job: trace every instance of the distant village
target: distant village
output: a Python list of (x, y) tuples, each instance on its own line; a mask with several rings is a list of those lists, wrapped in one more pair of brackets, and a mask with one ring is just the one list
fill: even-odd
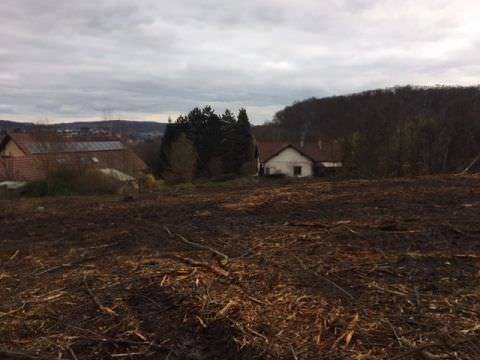
[(80, 122), (45, 125), (36, 125), (32, 123), (24, 123), (5, 121), (0, 120), (0, 139), (9, 133), (28, 132), (36, 131), (40, 130), (45, 131), (53, 131), (66, 137), (85, 136), (111, 136), (116, 137), (121, 136), (133, 143), (136, 142), (162, 137), (167, 124), (152, 122), (146, 122), (122, 120), (100, 121), (87, 122), (85, 123)]
[[(2, 128), (0, 135), (0, 186), (14, 189), (28, 182), (44, 180), (66, 168), (84, 169), (95, 169), (123, 181), (136, 181), (156, 171), (156, 163), (159, 153), (164, 132), (161, 127), (150, 129), (146, 126), (138, 126), (139, 130), (130, 123), (116, 122), (107, 126), (79, 126), (77, 122), (72, 126), (27, 126), (19, 128)], [(295, 143), (283, 142), (257, 142), (251, 135), (253, 147), (251, 152), (254, 168), (247, 173), (252, 176), (272, 177), (285, 176), (292, 177), (335, 176), (338, 169), (342, 167), (342, 153), (340, 144), (333, 142), (302, 142)], [(177, 167), (183, 167), (184, 159), (176, 158)], [(243, 169), (239, 175), (247, 175)]]

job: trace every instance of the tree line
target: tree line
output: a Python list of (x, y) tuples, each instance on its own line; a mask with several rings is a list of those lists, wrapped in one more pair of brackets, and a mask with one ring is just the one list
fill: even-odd
[(302, 138), (315, 141), (321, 138), (327, 140), (338, 140), (343, 144), (344, 156), (344, 170), (349, 175), (366, 177), (403, 176), (458, 172), (465, 168), (480, 151), (480, 87), (417, 87), (407, 86), (369, 91), (345, 96), (338, 96), (320, 99), (313, 98), (288, 106), (276, 114), (271, 122), (255, 128), (255, 135), (258, 141), (298, 141)]
[(174, 122), (168, 124), (162, 141), (157, 169), (158, 174), (168, 181), (173, 183), (190, 182), (198, 178), (218, 178), (224, 176), (232, 176), (245, 175), (256, 171), (256, 165), (254, 159), (254, 146), (250, 123), (245, 109), (240, 109), (237, 116), (229, 110), (218, 116), (209, 105), (201, 109), (196, 107), (186, 115), (181, 116)]

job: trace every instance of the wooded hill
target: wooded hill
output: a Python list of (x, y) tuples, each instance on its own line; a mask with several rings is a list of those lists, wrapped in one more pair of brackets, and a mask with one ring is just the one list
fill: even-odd
[(480, 87), (417, 87), (408, 86), (368, 91), (356, 94), (318, 99), (314, 98), (299, 102), (287, 107), (276, 114), (271, 122), (255, 128), (256, 141), (298, 141), (302, 139), (314, 141), (320, 139), (341, 141), (344, 147), (346, 171), (352, 174), (367, 177), (415, 175), (454, 172), (464, 169), (480, 151)]

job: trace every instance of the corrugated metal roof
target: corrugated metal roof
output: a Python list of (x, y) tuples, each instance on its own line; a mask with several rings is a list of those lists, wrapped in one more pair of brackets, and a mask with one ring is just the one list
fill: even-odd
[(95, 142), (50, 142), (32, 143), (28, 143), (24, 145), (28, 150), (32, 154), (64, 153), (81, 152), (106, 151), (125, 150), (126, 146), (119, 141), (97, 141)]

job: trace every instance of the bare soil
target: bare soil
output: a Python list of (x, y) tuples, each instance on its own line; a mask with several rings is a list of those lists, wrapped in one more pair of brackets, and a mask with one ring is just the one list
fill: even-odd
[(59, 198), (6, 201), (0, 203), (0, 359), (7, 359), (355, 359), (480, 359), (480, 176), (452, 176), (374, 181), (318, 182), (262, 184), (247, 187), (149, 195), (131, 203), (112, 198)]

